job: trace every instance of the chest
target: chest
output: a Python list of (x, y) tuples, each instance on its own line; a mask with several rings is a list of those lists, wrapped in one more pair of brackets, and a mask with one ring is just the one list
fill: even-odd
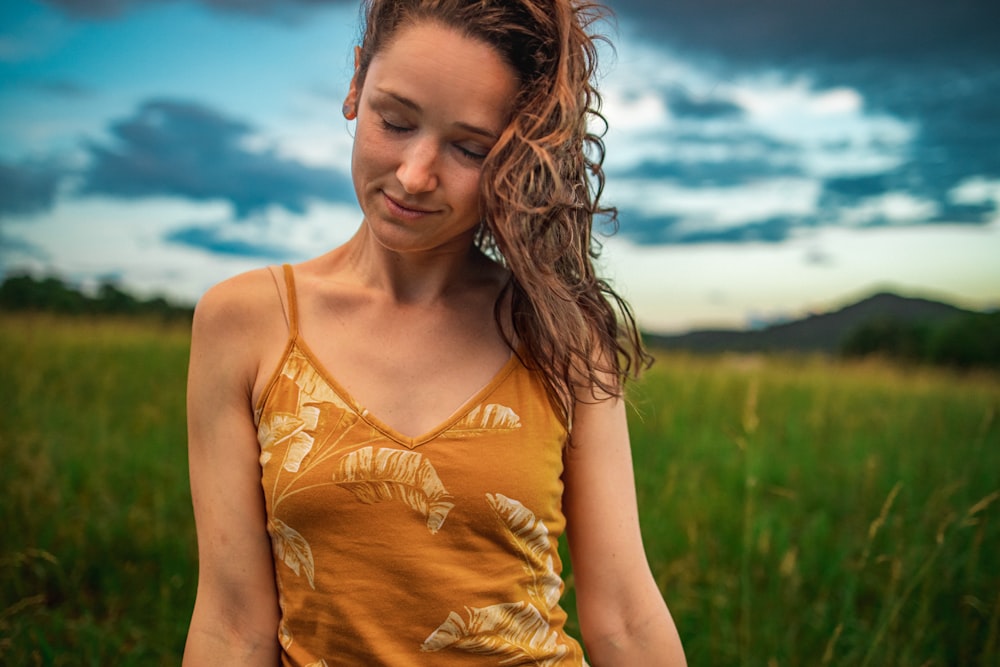
[(317, 366), (363, 409), (376, 416), (397, 431), (412, 437), (425, 433), (444, 421), (491, 381), (511, 357), (511, 352), (499, 334), (489, 312), (465, 312), (455, 309), (440, 309), (428, 312), (415, 309), (395, 309), (361, 308), (341, 318), (325, 320), (303, 318), (302, 339), (306, 341)]

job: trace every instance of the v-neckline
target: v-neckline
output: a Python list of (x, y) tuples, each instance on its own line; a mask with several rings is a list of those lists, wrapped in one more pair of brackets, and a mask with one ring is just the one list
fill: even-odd
[(405, 435), (374, 414), (356, 399), (336, 378), (297, 332), (291, 343), (308, 362), (311, 368), (341, 400), (363, 420), (389, 438), (411, 450), (432, 441), (467, 416), (473, 409), (484, 401), (506, 379), (519, 363), (519, 356), (512, 351), (509, 358), (494, 374), (489, 381), (464, 401), (441, 423), (422, 434), (415, 436)]

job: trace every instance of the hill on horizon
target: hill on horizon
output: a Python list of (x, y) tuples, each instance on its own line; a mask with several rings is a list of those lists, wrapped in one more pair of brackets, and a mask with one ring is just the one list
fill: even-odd
[(976, 312), (938, 301), (917, 297), (905, 297), (891, 292), (881, 291), (854, 303), (826, 313), (812, 314), (800, 319), (773, 325), (757, 330), (713, 329), (698, 330), (676, 335), (644, 334), (644, 340), (650, 348), (699, 352), (771, 352), (784, 351), (833, 353), (837, 351), (848, 335), (862, 326), (878, 320), (887, 320), (904, 324), (937, 324)]

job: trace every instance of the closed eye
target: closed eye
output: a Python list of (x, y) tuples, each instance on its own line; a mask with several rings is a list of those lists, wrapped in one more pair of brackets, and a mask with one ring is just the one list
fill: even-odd
[(487, 154), (470, 150), (460, 145), (455, 146), (462, 155), (467, 158), (475, 161), (480, 162), (484, 160)]
[(382, 128), (390, 132), (397, 133), (403, 133), (409, 131), (410, 128), (394, 124), (390, 122), (383, 117), (381, 120)]

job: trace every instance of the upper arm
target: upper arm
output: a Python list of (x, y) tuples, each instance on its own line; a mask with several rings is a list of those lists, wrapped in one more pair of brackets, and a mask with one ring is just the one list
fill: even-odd
[(197, 596), (185, 654), (185, 664), (244, 664), (251, 655), (262, 658), (259, 664), (276, 664), (278, 608), (270, 543), (266, 530), (266, 516), (250, 394), (256, 372), (255, 336), (249, 324), (254, 318), (245, 293), (224, 284), (209, 291), (197, 306), (193, 327), (187, 394), (189, 471), (198, 544), (199, 576)]
[(577, 402), (574, 415), (571, 446), (566, 450), (564, 510), (567, 518), (567, 534), (573, 568), (578, 614), (584, 639), (595, 664), (657, 664), (680, 665), (685, 662), (673, 622), (651, 573), (644, 551), (640, 530), (633, 469), (624, 401), (613, 397), (597, 401)]
[(631, 454), (623, 403), (620, 399), (608, 398), (600, 402), (578, 403), (575, 410), (571, 446), (566, 450), (564, 511), (567, 517), (567, 530), (582, 624), (597, 619), (604, 613), (616, 616), (629, 610), (615, 608), (633, 604), (632, 591), (644, 591), (649, 570), (643, 548), (639, 525)]

